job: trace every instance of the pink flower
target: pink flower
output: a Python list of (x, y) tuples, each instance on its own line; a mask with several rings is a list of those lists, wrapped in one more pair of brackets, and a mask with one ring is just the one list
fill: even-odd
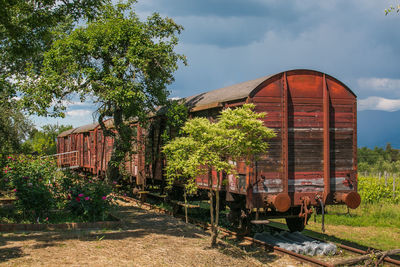
[(80, 198), (78, 197), (76, 197), (76, 201), (79, 202), (80, 202)]
[(5, 169), (4, 172), (7, 173), (7, 169)]
[(106, 200), (107, 198), (108, 197), (104, 196), (103, 195), (102, 200)]
[(87, 202), (90, 198), (89, 197), (85, 197), (85, 199)]
[(14, 192), (17, 192), (17, 189), (13, 189)]
[(48, 217), (47, 218), (46, 216), (45, 221), (48, 221)]
[(67, 199), (70, 200), (71, 198), (70, 194), (69, 196), (68, 194)]
[(85, 195), (82, 193), (81, 193), (77, 196), (82, 197)]
[(113, 184), (117, 184), (117, 182), (115, 181), (113, 181)]

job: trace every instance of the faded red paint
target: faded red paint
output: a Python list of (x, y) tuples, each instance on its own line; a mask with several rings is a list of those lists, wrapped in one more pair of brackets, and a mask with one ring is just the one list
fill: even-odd
[[(266, 112), (267, 116), (263, 119), (264, 125), (275, 130), (278, 136), (270, 140), (270, 149), (249, 167), (243, 162), (237, 162), (238, 178), (228, 176), (228, 184), (225, 189), (234, 194), (246, 195), (246, 208), (266, 208), (270, 205), (275, 206), (274, 201), (267, 201), (275, 198), (279, 194), (288, 195), (292, 206), (300, 206), (305, 197), (309, 198), (311, 205), (317, 205), (316, 197), (322, 197), (326, 205), (338, 202), (346, 202), (346, 197), (334, 197), (356, 191), (357, 187), (357, 135), (356, 97), (344, 84), (330, 76), (316, 71), (306, 70), (294, 70), (281, 73), (267, 78), (251, 91), (247, 98), (234, 99), (224, 102), (216, 101), (193, 109), (189, 117), (204, 116), (213, 119), (223, 108), (240, 106), (246, 103), (255, 103), (257, 112)], [(72, 134), (58, 139), (58, 153), (74, 149), (79, 150), (81, 166), (97, 174), (106, 170), (107, 164), (111, 157), (113, 142), (112, 138), (104, 138), (101, 129), (98, 127), (86, 133)], [(160, 158), (150, 164), (145, 162), (145, 130), (138, 125), (137, 138), (137, 154), (133, 154), (131, 158), (127, 158), (126, 170), (135, 178), (137, 184), (146, 185), (146, 179), (162, 180), (164, 161)], [(207, 174), (196, 179), (200, 188), (209, 188)], [(153, 144), (160, 145), (159, 139), (160, 129), (153, 131)], [(217, 174), (212, 171), (212, 185), (215, 189), (217, 182)], [(347, 202), (354, 204), (358, 201), (353, 193)], [(286, 208), (283, 200), (280, 210)], [(160, 151), (157, 146), (156, 151)]]

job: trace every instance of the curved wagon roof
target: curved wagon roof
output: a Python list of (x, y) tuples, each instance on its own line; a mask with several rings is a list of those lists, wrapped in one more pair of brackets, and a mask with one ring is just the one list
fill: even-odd
[[(294, 70), (290, 70), (248, 81), (236, 84), (207, 92), (185, 98), (185, 103), (190, 107), (191, 111), (197, 111), (215, 107), (221, 107), (223, 103), (238, 100), (244, 99), (250, 97), (256, 93), (259, 88), (270, 80), (274, 80), (275, 78), (279, 77), (285, 73), (292, 75), (298, 73), (307, 73), (319, 75), (323, 75), (324, 73), (318, 71), (305, 69), (296, 69)], [(327, 74), (324, 75), (328, 78), (340, 84), (345, 88), (352, 94), (355, 95), (346, 85), (335, 78)]]
[[(65, 131), (59, 134), (57, 137), (64, 137), (69, 135), (72, 134), (82, 133), (91, 131), (97, 128), (97, 127), (101, 127), (99, 123), (91, 123), (93, 124), (89, 124), (85, 125), (75, 128)], [(107, 119), (109, 120), (104, 121), (105, 126), (108, 128), (113, 128), (113, 120), (111, 119)]]
[[(254, 95), (258, 90), (269, 82), (281, 77), (285, 73), (288, 75), (302, 74), (306, 73), (321, 76), (325, 74), (319, 71), (304, 69), (296, 69), (294, 70), (290, 70), (248, 81), (213, 90), (184, 98), (184, 101), (192, 112), (218, 107), (222, 107), (224, 103), (232, 101), (243, 100)], [(57, 137), (64, 137), (70, 134), (87, 132), (101, 126), (97, 123), (93, 123), (63, 132)], [(327, 79), (332, 80), (341, 85), (353, 95), (356, 96), (345, 84), (333, 77), (325, 73)], [(106, 127), (113, 128), (113, 123), (112, 118), (105, 121)]]

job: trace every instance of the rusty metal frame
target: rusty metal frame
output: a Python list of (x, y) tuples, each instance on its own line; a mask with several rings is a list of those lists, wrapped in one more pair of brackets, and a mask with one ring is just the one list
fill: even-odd
[(354, 190), (358, 190), (357, 186), (358, 184), (358, 171), (357, 161), (358, 163), (357, 154), (357, 102), (355, 99), (353, 107), (353, 170), (355, 173), (355, 180), (356, 188), (354, 188)]
[(282, 109), (282, 114), (281, 118), (282, 122), (281, 130), (282, 146), (282, 175), (283, 175), (282, 179), (283, 193), (289, 194), (288, 193), (288, 181), (289, 177), (288, 176), (289, 172), (288, 149), (288, 88), (287, 75), (285, 71), (282, 78), (284, 80), (282, 81), (283, 85), (282, 90), (282, 103), (281, 101)]
[(326, 80), (326, 76), (327, 75), (323, 74), (323, 147), (324, 151), (323, 155), (324, 167), (323, 165), (324, 173), (324, 188), (323, 201), (325, 204), (330, 193), (330, 136), (330, 101), (329, 92)]

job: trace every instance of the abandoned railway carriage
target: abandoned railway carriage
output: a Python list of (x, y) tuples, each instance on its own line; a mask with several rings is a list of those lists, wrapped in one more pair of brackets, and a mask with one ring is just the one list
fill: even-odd
[[(290, 230), (303, 230), (305, 221), (310, 215), (310, 206), (345, 204), (351, 208), (357, 208), (361, 201), (357, 189), (357, 181), (356, 96), (346, 85), (329, 75), (314, 70), (292, 70), (211, 91), (187, 98), (186, 103), (190, 109), (191, 116), (216, 117), (221, 110), (228, 107), (237, 107), (247, 103), (254, 103), (256, 112), (267, 112), (264, 122), (267, 127), (274, 129), (278, 136), (270, 140), (270, 149), (249, 167), (242, 162), (236, 162), (239, 178), (229, 176), (227, 185), (223, 189), (226, 193), (226, 200), (231, 209), (231, 217), (236, 218), (255, 211), (257, 215), (285, 217)], [(104, 144), (99, 126), (84, 126), (62, 133), (58, 139), (58, 152), (63, 153), (75, 150), (78, 158), (77, 165), (97, 173), (104, 169), (109, 158), (104, 155)], [(145, 153), (140, 148), (138, 153), (128, 162), (129, 169), (137, 184), (145, 184), (147, 179), (162, 180), (163, 160), (159, 157), (153, 157), (149, 167), (144, 161)], [(142, 140), (145, 133), (153, 139), (151, 151), (159, 153), (160, 129), (146, 132), (138, 126), (138, 141)], [(208, 178), (199, 176), (196, 181), (200, 188), (208, 188)], [(105, 150), (111, 152), (112, 139)], [(216, 174), (212, 185), (216, 186)], [(69, 164), (60, 160), (59, 164)]]

